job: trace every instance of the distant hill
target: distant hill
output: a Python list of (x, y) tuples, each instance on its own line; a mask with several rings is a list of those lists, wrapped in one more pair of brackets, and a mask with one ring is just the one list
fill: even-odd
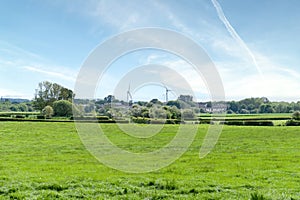
[(31, 101), (27, 99), (15, 98), (9, 98), (1, 97), (0, 102), (3, 102), (8, 101), (12, 103), (19, 103), (27, 102)]

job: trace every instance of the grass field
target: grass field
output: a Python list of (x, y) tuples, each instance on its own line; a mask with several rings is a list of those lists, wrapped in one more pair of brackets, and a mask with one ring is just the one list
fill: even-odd
[[(144, 174), (130, 174), (111, 169), (98, 162), (83, 146), (78, 136), (73, 123), (21, 122), (0, 122), (0, 199), (51, 199), (55, 198), (70, 199), (86, 198), (91, 199), (97, 198), (102, 199), (300, 199), (300, 132), (298, 127), (284, 127), (280, 126), (268, 127), (251, 127), (225, 126), (218, 142), (213, 151), (203, 159), (199, 159), (199, 150), (207, 129), (209, 125), (201, 125), (195, 140), (187, 152), (179, 159), (169, 166), (158, 171)], [(179, 125), (168, 125), (158, 134), (150, 139), (134, 139), (118, 130), (116, 124), (101, 125), (108, 133), (108, 137), (116, 144), (125, 149), (137, 152), (153, 151), (166, 144), (173, 137)]]

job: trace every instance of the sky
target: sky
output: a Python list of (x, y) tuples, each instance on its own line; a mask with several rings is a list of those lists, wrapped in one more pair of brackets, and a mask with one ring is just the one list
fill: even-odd
[[(249, 97), (266, 97), (273, 101), (300, 101), (300, 44), (300, 1), (296, 0), (285, 1), (281, 0), (193, 0), (189, 1), (181, 0), (146, 0), (142, 1), (134, 0), (44, 0), (0, 1), (0, 97), (7, 97), (32, 99), (39, 82), (46, 81), (55, 82), (68, 88), (73, 89), (82, 66), (96, 48), (107, 40), (124, 32), (136, 29), (151, 27), (172, 30), (189, 38), (199, 45), (207, 54), (216, 68), (222, 81), (226, 100), (238, 100)], [(127, 53), (113, 61), (106, 69), (96, 84), (95, 98), (101, 98), (114, 93), (116, 87), (124, 77), (133, 72), (141, 66), (155, 64), (166, 66), (178, 73), (192, 88), (194, 97), (199, 101), (211, 100), (209, 88), (205, 77), (201, 76), (194, 71), (193, 65), (179, 55), (175, 55), (171, 52), (147, 48)], [(130, 88), (134, 100), (148, 100), (157, 98), (163, 101), (166, 97), (164, 86), (171, 90), (168, 99), (176, 99), (179, 94), (175, 93), (179, 81), (170, 76), (161, 76), (165, 82), (155, 82)], [(130, 82), (122, 83), (124, 87), (134, 85), (135, 81), (133, 77)], [(157, 74), (163, 74), (169, 71), (163, 69)]]

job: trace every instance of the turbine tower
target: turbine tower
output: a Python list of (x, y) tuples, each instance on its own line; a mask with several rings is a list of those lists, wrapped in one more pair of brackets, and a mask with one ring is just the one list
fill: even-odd
[(130, 92), (130, 83), (127, 91), (127, 99), (128, 105), (130, 102), (131, 100), (132, 102), (132, 96)]
[(164, 86), (166, 90), (166, 104), (168, 101), (168, 95), (169, 91), (173, 91), (169, 89), (164, 85)]

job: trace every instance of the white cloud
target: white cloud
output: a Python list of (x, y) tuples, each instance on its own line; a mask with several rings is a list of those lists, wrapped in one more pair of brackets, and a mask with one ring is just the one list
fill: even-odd
[[(59, 83), (67, 87), (72, 88), (76, 78), (77, 71), (64, 66), (58, 66), (40, 56), (36, 54), (10, 44), (0, 42), (1, 46), (0, 51), (0, 72), (1, 95), (6, 96), (10, 96), (22, 98), (32, 98), (34, 87), (41, 81), (47, 80)], [(12, 78), (18, 78), (15, 80)], [(21, 82), (15, 81), (17, 80)]]
[[(70, 81), (74, 82), (76, 79), (76, 75), (74, 72), (70, 72), (68, 69), (69, 72), (67, 72), (61, 68), (54, 71), (53, 69), (51, 70), (50, 71), (48, 66), (48, 69), (44, 69), (40, 67), (32, 66), (23, 66), (25, 67), (21, 67), (26, 70), (43, 74), (49, 76), (53, 78), (56, 78), (68, 81)], [(64, 71), (66, 72), (63, 72)]]

